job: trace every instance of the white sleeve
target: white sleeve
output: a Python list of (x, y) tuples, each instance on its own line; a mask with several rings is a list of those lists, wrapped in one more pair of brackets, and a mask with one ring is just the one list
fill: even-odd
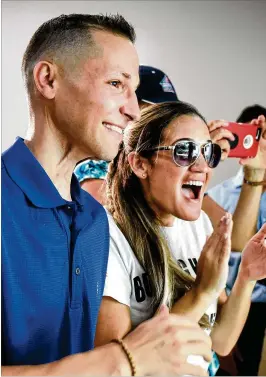
[[(131, 280), (129, 271), (129, 267), (128, 258), (124, 255), (123, 257), (123, 248), (121, 251), (120, 242), (116, 243), (112, 237), (110, 239), (110, 244), (108, 262), (107, 271), (104, 290), (103, 296), (107, 296), (111, 297), (119, 302), (128, 306), (130, 306), (131, 288)], [(123, 247), (123, 241), (122, 244)]]

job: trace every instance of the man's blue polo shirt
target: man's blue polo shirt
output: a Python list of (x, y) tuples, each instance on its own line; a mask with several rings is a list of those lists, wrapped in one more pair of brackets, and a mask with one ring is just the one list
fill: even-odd
[(2, 155), (2, 365), (19, 365), (48, 363), (68, 355), (93, 349), (93, 345), (98, 313), (105, 281), (109, 247), (109, 234), (108, 221), (104, 208), (79, 186), (77, 179), (73, 176), (71, 186), (72, 202), (63, 199), (42, 167), (27, 147), (22, 139), (18, 138), (14, 145)]

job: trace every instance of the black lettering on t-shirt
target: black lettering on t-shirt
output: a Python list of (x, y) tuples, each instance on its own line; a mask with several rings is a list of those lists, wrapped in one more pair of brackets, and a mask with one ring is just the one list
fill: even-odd
[(182, 260), (181, 259), (177, 260), (178, 263), (182, 269), (190, 275), (191, 275), (189, 269), (188, 270), (186, 263)]
[(193, 269), (193, 270), (196, 275), (197, 266), (197, 262), (198, 262), (196, 258), (188, 258), (188, 260), (192, 269)]
[(143, 288), (141, 280), (139, 276), (137, 276), (133, 279), (134, 285), (135, 297), (137, 302), (139, 302), (139, 303), (144, 301), (146, 297), (144, 288)]
[[(197, 263), (197, 259), (195, 258), (188, 258), (188, 261), (191, 267), (195, 273), (196, 275)], [(191, 275), (191, 274), (189, 270), (185, 261), (180, 259), (177, 260), (177, 261), (180, 266), (183, 270)]]
[(214, 323), (216, 318), (216, 313), (211, 313), (209, 316), (210, 324), (213, 326)]

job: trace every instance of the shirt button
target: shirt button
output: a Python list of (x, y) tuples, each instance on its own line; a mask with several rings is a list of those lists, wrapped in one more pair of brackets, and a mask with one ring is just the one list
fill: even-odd
[(68, 211), (69, 210), (72, 210), (72, 207), (71, 206), (67, 206)]
[(80, 271), (81, 272), (79, 267), (77, 267), (75, 271), (76, 276), (77, 275), (80, 275)]

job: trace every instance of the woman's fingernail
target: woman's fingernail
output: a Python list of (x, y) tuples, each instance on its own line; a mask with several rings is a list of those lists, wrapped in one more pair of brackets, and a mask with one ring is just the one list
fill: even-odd
[(224, 235), (224, 236), (225, 241), (228, 237), (228, 234), (226, 232)]

